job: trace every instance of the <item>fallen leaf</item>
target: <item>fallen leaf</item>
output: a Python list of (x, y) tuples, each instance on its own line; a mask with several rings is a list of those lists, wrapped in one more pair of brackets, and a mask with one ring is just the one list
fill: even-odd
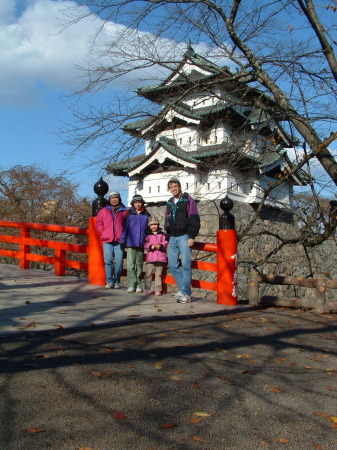
[(205, 442), (203, 438), (199, 436), (192, 436), (192, 437), (195, 441), (204, 442)]
[(177, 423), (166, 423), (168, 424), (164, 424), (160, 426), (160, 428), (167, 429), (173, 428), (177, 426)]
[(102, 372), (98, 372), (94, 371), (95, 372), (91, 372), (91, 374), (97, 377), (101, 377), (102, 376)]
[(319, 411), (317, 411), (313, 413), (319, 416), (327, 418), (331, 416), (330, 415), (326, 413)]
[(32, 327), (38, 327), (38, 323), (37, 323), (34, 321), (31, 322), (22, 327), (19, 327), (22, 329)]
[(260, 441), (259, 444), (264, 447), (271, 447), (272, 445), (270, 442), (266, 441)]
[(104, 348), (100, 348), (101, 351), (112, 353), (113, 352), (120, 352), (124, 351), (124, 349), (120, 349)]
[(275, 387), (272, 387), (266, 386), (267, 389), (273, 392), (279, 393), (283, 393), (284, 391)]
[(30, 433), (38, 433), (46, 431), (44, 428), (34, 427), (29, 427), (31, 428), (27, 428), (26, 431)]
[(112, 415), (115, 419), (119, 420), (123, 420), (127, 418), (126, 417), (123, 412), (117, 411), (112, 411)]
[(282, 444), (286, 444), (289, 443), (289, 439), (283, 438), (279, 438), (275, 440), (278, 440), (276, 441)]
[(173, 380), (176, 381), (180, 381), (183, 379), (181, 377), (174, 375), (170, 378)]
[(203, 412), (196, 412), (192, 414), (199, 417), (210, 417), (211, 415), (211, 414)]
[(160, 370), (164, 368), (163, 367), (164, 363), (160, 362), (157, 362), (153, 363), (156, 369)]
[(316, 444), (314, 443), (313, 445), (316, 450), (323, 450), (323, 448), (320, 444)]
[(337, 416), (332, 416), (328, 417), (329, 419), (332, 423), (337, 424)]
[(97, 450), (95, 448), (89, 447), (84, 447), (80, 446), (79, 445), (78, 450)]
[(192, 424), (198, 424), (202, 422), (202, 418), (200, 417), (193, 417), (189, 419), (189, 422)]
[(225, 376), (221, 375), (218, 375), (217, 377), (223, 380), (228, 384), (230, 385), (234, 385), (236, 384)]

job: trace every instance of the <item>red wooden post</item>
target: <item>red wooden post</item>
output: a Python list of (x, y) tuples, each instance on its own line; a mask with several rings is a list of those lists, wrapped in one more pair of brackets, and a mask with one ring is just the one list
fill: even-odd
[(106, 280), (105, 273), (105, 269), (103, 251), (103, 247), (102, 242), (98, 233), (95, 226), (96, 222), (96, 217), (91, 217), (89, 220), (89, 235), (88, 258), (88, 280), (89, 284), (99, 285), (104, 286)]
[(64, 250), (56, 249), (55, 252), (55, 265), (54, 263), (55, 269), (55, 276), (64, 276), (65, 274), (65, 261), (66, 251)]
[(30, 231), (28, 228), (24, 227), (20, 227), (20, 246), (19, 265), (20, 269), (29, 269), (30, 267), (30, 262), (27, 258), (27, 254), (30, 253), (30, 246), (25, 244), (25, 238), (30, 238)]
[(237, 234), (235, 230), (235, 223), (234, 216), (229, 212), (233, 206), (233, 202), (227, 195), (220, 203), (221, 208), (224, 210), (224, 214), (221, 215), (219, 221), (219, 230), (217, 233), (217, 303), (232, 306), (238, 305), (237, 294)]

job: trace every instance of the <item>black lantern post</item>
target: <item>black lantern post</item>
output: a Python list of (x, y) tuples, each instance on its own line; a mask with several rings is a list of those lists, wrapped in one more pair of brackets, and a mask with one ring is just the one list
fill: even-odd
[(94, 191), (97, 195), (97, 197), (92, 203), (92, 217), (96, 217), (99, 211), (109, 203), (107, 199), (105, 199), (104, 195), (108, 192), (109, 188), (108, 184), (104, 181), (102, 177), (101, 177), (99, 181), (95, 183), (94, 187)]
[(235, 218), (233, 214), (229, 211), (233, 208), (233, 201), (227, 196), (220, 201), (220, 206), (224, 212), (224, 213), (219, 216), (219, 230), (235, 230)]

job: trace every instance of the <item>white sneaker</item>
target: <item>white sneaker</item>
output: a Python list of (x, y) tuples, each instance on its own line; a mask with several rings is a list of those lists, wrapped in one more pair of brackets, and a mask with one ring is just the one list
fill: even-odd
[(182, 296), (183, 295), (181, 291), (177, 293), (174, 293), (171, 295), (172, 297), (177, 299), (178, 298)]
[(185, 295), (183, 295), (181, 296), (177, 299), (178, 304), (179, 303), (190, 303), (191, 301), (191, 296)]
[(105, 285), (105, 289), (113, 289), (114, 287), (114, 283), (110, 282), (109, 282)]
[(130, 286), (127, 290), (128, 293), (132, 293), (135, 292), (135, 289), (131, 287)]
[(143, 291), (144, 290), (140, 287), (137, 287), (136, 289), (136, 293), (142, 293)]
[(114, 288), (115, 289), (120, 289), (121, 287), (120, 283), (116, 282), (118, 283), (115, 283)]

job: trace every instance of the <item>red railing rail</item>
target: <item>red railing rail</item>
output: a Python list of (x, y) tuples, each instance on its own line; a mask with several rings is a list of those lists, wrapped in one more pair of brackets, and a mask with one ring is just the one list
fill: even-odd
[[(19, 245), (19, 250), (12, 250), (0, 249), (0, 256), (4, 256), (19, 259), (19, 265), (21, 269), (26, 269), (30, 268), (30, 262), (33, 261), (54, 265), (55, 269), (55, 275), (60, 276), (64, 276), (66, 267), (88, 271), (88, 263), (76, 260), (71, 260), (66, 258), (66, 252), (71, 252), (77, 254), (88, 254), (88, 245), (64, 242), (47, 239), (31, 238), (31, 230), (88, 236), (88, 228), (36, 223), (24, 222), (0, 221), (0, 228), (20, 229), (19, 236), (0, 234), (0, 242), (15, 244)], [(53, 256), (42, 255), (32, 252), (32, 247), (47, 248), (55, 250)]]
[[(29, 269), (32, 261), (41, 262), (54, 265), (56, 276), (64, 276), (67, 268), (83, 270), (88, 272), (88, 280), (89, 284), (105, 285), (105, 275), (102, 243), (95, 228), (96, 217), (91, 217), (89, 221), (89, 227), (78, 227), (48, 224), (7, 221), (0, 221), (0, 228), (20, 229), (19, 236), (0, 234), (0, 242), (19, 245), (19, 250), (0, 249), (0, 256), (4, 256), (18, 259), (20, 269)], [(235, 279), (231, 271), (225, 282), (219, 285), (219, 281), (226, 273), (226, 263), (222, 255), (218, 254), (219, 244), (195, 242), (193, 249), (217, 254), (217, 262), (212, 262), (197, 260), (192, 260), (192, 269), (216, 273), (216, 282), (198, 279), (192, 279), (192, 287), (208, 290), (217, 291), (218, 303), (230, 304), (221, 300), (224, 294), (226, 285), (235, 285)], [(31, 238), (31, 230), (51, 232), (62, 234), (69, 234), (88, 237), (88, 242), (84, 244), (64, 242), (58, 240)], [(54, 255), (50, 256), (34, 253), (32, 247), (54, 249)], [(67, 252), (71, 252), (73, 257), (77, 254), (87, 254), (87, 262), (67, 258)], [(165, 273), (163, 279), (165, 293), (167, 289), (167, 284), (176, 284), (172, 276)], [(217, 235), (217, 243), (221, 242), (220, 247), (223, 247), (223, 234), (220, 240)], [(228, 232), (222, 230), (217, 233), (227, 233)], [(125, 268), (122, 275), (126, 275)]]

